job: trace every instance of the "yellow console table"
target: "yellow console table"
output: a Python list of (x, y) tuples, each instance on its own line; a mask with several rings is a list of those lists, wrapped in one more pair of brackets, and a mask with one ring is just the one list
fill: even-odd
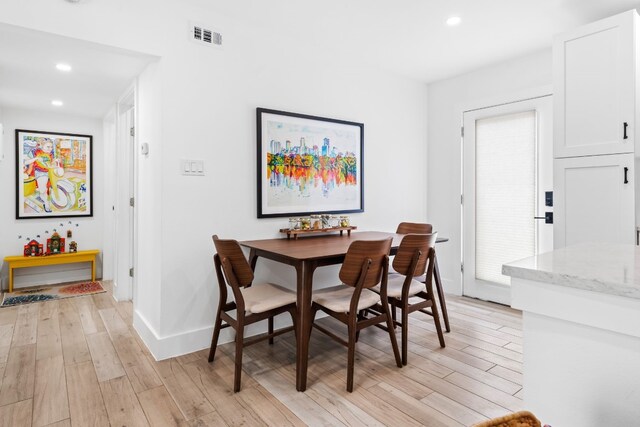
[(21, 268), (42, 266), (63, 264), (87, 262), (91, 262), (91, 281), (95, 280), (96, 264), (96, 256), (101, 252), (98, 250), (87, 250), (73, 253), (65, 253), (53, 255), (28, 257), (22, 256), (9, 256), (4, 258), (4, 262), (7, 263), (9, 271), (9, 292), (13, 292), (13, 270), (17, 268)]

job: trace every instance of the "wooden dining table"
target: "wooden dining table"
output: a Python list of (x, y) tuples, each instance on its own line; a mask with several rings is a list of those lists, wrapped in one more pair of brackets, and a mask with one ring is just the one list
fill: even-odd
[[(343, 236), (334, 235), (311, 236), (295, 240), (286, 238), (245, 241), (239, 242), (243, 246), (250, 249), (249, 262), (254, 272), (257, 260), (261, 257), (292, 266), (296, 271), (297, 313), (296, 374), (296, 389), (303, 392), (306, 388), (309, 340), (309, 332), (313, 319), (311, 319), (311, 300), (314, 272), (318, 267), (341, 264), (351, 243), (357, 240), (379, 240), (392, 237), (391, 255), (395, 255), (404, 235), (393, 233), (373, 231), (351, 233)], [(440, 276), (436, 261), (434, 265), (434, 277), (447, 332), (450, 331)], [(447, 238), (439, 238), (437, 243), (447, 241)]]

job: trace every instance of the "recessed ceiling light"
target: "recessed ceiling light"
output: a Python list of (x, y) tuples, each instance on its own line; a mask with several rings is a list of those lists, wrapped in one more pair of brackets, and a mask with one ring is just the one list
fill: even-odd
[(63, 102), (60, 100), (52, 100), (51, 103), (53, 106), (59, 107), (63, 106)]
[(71, 69), (72, 69), (70, 65), (65, 63), (60, 63), (56, 64), (56, 69), (60, 71), (67, 72), (71, 71)]
[(461, 18), (458, 16), (452, 16), (448, 18), (446, 22), (448, 26), (455, 26), (460, 24), (461, 22)]

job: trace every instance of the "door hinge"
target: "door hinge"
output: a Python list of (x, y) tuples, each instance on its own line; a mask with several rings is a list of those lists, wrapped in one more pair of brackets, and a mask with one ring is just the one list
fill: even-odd
[(462, 126), (461, 129), (461, 137), (464, 137), (464, 126)]
[(464, 202), (464, 197), (462, 194), (460, 197), (460, 200), (461, 206)]
[(130, 277), (134, 277), (134, 269), (133, 267), (129, 269), (129, 275)]
[(460, 270), (463, 274), (464, 271), (464, 265), (465, 264), (461, 263)]
[(134, 207), (135, 205), (135, 201), (134, 197), (131, 197), (129, 201), (130, 207)]
[(135, 129), (136, 128), (132, 127), (130, 129), (130, 136), (135, 136)]

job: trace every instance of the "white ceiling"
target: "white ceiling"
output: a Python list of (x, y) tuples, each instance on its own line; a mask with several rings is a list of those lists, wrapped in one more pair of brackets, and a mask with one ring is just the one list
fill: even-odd
[[(481, 67), (550, 47), (553, 35), (602, 18), (640, 6), (640, 2), (630, 0), (323, 0), (191, 0), (204, 8), (227, 15), (235, 20), (304, 44), (309, 52), (319, 52), (354, 61), (426, 82), (431, 82), (465, 73)], [(139, 53), (7, 25), (0, 23), (0, 106), (64, 112), (71, 114), (101, 118), (145, 66), (156, 58)], [(73, 66), (72, 73), (62, 73), (54, 69), (57, 62), (67, 62)], [(463, 21), (458, 27), (448, 27), (444, 22), (452, 15), (459, 15)], [(51, 99), (61, 99), (66, 104), (61, 109), (51, 106)]]
[[(374, 66), (427, 82), (454, 76), (494, 63), (552, 46), (552, 35), (640, 6), (640, 2), (629, 0), (321, 0), (236, 0), (232, 1), (193, 0), (204, 7), (213, 7), (218, 11), (232, 17), (304, 42), (309, 48), (332, 52), (343, 57), (356, 58)], [(459, 15), (463, 21), (458, 27), (448, 27), (444, 22), (452, 15)]]
[[(89, 117), (102, 118), (133, 81), (153, 58), (147, 55), (92, 43), (8, 25), (0, 23), (0, 107), (14, 107), (35, 110), (53, 111), (62, 113)], [(65, 73), (56, 70), (55, 65), (60, 62), (69, 63), (73, 68), (71, 72)], [(64, 107), (53, 107), (50, 102), (55, 99), (64, 101)]]

